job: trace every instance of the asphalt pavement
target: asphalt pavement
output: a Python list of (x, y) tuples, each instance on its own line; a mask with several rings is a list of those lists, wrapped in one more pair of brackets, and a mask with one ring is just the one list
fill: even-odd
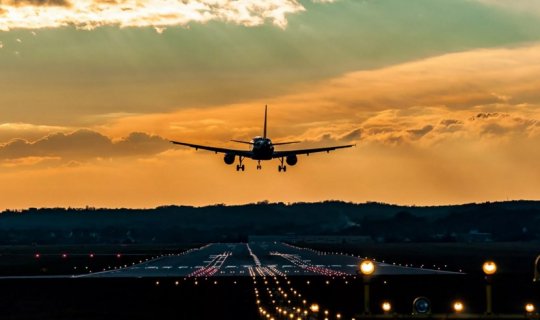
[[(352, 276), (357, 275), (358, 267), (364, 258), (338, 253), (327, 253), (276, 242), (258, 242), (256, 243), (215, 243), (196, 249), (192, 249), (181, 254), (167, 255), (126, 267), (75, 276), (73, 277), (127, 278), (162, 277), (222, 277), (287, 275), (288, 276)], [(420, 267), (409, 267), (390, 264), (382, 262), (375, 262), (376, 266), (374, 275), (412, 275), (457, 274), (455, 272), (436, 270)]]

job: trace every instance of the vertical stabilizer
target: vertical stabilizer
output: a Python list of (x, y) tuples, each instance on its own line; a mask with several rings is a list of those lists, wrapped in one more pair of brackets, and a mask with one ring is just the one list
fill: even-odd
[(267, 105), (265, 105), (265, 110), (264, 121), (263, 138), (267, 139)]

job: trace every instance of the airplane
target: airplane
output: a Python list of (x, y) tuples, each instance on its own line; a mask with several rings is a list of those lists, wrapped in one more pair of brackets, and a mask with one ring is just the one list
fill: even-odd
[(264, 122), (263, 135), (254, 137), (251, 141), (230, 140), (234, 142), (250, 145), (251, 150), (241, 150), (199, 145), (176, 141), (170, 141), (171, 143), (198, 149), (206, 150), (224, 154), (224, 161), (227, 165), (231, 165), (235, 162), (236, 156), (240, 160), (236, 167), (236, 171), (244, 171), (245, 167), (242, 161), (246, 158), (258, 161), (257, 170), (262, 169), (261, 162), (263, 160), (279, 159), (281, 164), (277, 167), (279, 172), (286, 172), (287, 167), (284, 162), (291, 166), (297, 165), (298, 160), (297, 155), (304, 154), (308, 155), (312, 153), (325, 152), (329, 152), (337, 149), (353, 147), (353, 144), (328, 147), (307, 149), (279, 151), (274, 150), (274, 146), (299, 143), (300, 141), (281, 142), (273, 143), (267, 136), (267, 106), (265, 106)]

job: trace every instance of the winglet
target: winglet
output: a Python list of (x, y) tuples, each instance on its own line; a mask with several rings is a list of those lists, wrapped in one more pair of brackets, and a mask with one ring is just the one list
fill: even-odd
[(267, 105), (265, 105), (265, 112), (264, 121), (263, 138), (265, 138), (266, 140), (267, 134)]

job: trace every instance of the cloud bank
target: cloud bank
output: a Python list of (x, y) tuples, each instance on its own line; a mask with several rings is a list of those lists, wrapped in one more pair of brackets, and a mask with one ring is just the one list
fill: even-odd
[[(298, 0), (145, 0), (0, 0), (0, 30), (52, 28), (71, 26), (83, 29), (91, 29), (101, 26), (140, 27), (153, 27), (160, 32), (166, 27), (173, 26), (185, 26), (192, 22), (199, 23), (206, 23), (210, 21), (221, 21), (246, 26), (256, 26), (261, 25), (268, 21), (281, 28), (285, 28), (287, 24), (287, 15), (305, 11), (305, 7)], [(314, 2), (333, 2), (320, 0)]]
[(94, 131), (88, 130), (79, 130), (69, 133), (57, 133), (51, 134), (33, 142), (22, 139), (15, 139), (7, 143), (0, 145), (0, 160), (8, 160), (24, 158), (55, 158), (65, 160), (87, 160), (97, 158), (108, 158), (138, 156), (147, 156), (154, 155), (166, 150), (171, 146), (169, 142), (161, 137), (149, 135), (145, 133), (135, 132), (128, 135), (128, 136), (115, 141), (108, 137)]
[(540, 137), (540, 45), (536, 44), (530, 46), (498, 49), (486, 49), (450, 54), (375, 70), (352, 72), (337, 78), (323, 81), (298, 89), (297, 93), (264, 100), (258, 100), (218, 107), (179, 110), (175, 112), (114, 118), (100, 130), (111, 136), (119, 136), (138, 130), (155, 133), (163, 137), (200, 143), (220, 143), (232, 138), (243, 140), (261, 134), (261, 124), (264, 105), (269, 104), (269, 134), (276, 140), (302, 140), (314, 145), (321, 145), (332, 142), (350, 142), (379, 143), (387, 145), (408, 144), (424, 148), (457, 142), (485, 145), (512, 141), (536, 143)]

